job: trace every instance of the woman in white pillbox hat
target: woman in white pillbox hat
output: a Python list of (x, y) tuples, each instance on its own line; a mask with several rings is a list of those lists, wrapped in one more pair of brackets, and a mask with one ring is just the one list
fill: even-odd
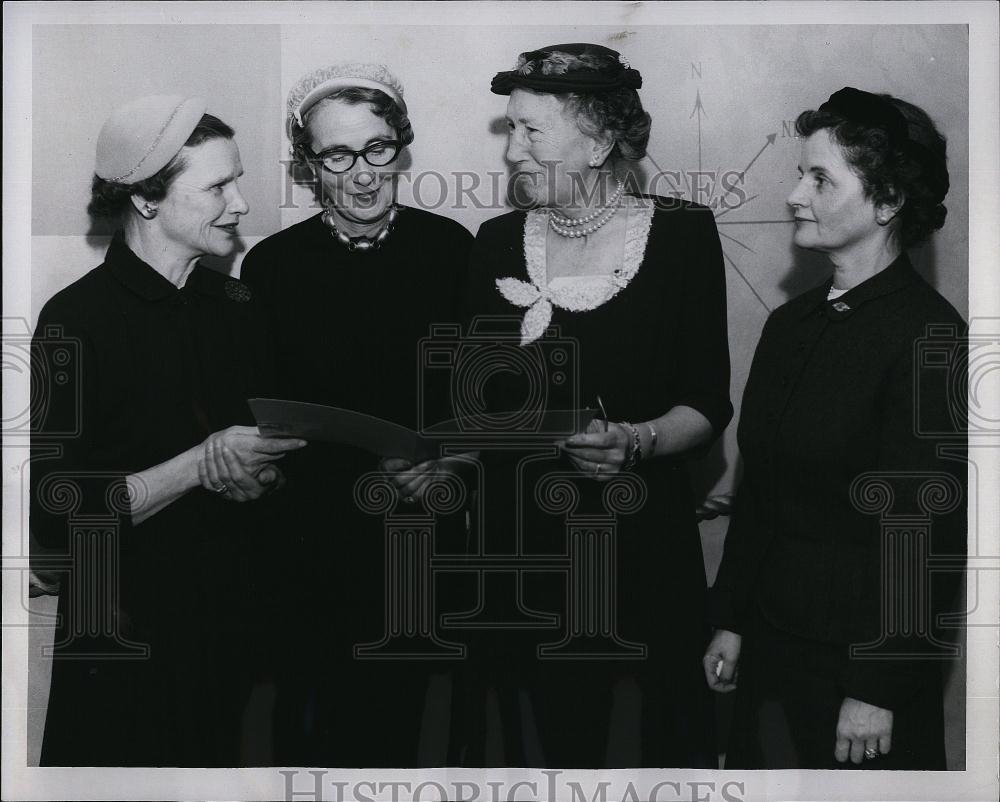
[(142, 97), (114, 111), (98, 135), (90, 212), (121, 223), (102, 264), (52, 297), (41, 311), (32, 353), (32, 451), (30, 528), (38, 543), (69, 559), (60, 594), (51, 683), (41, 760), (44, 766), (239, 766), (240, 726), (252, 679), (249, 623), (259, 617), (250, 600), (259, 596), (261, 584), (253, 556), (260, 551), (254, 515), (245, 504), (284, 483), (275, 461), (304, 442), (261, 439), (253, 423), (245, 399), (269, 392), (271, 379), (257, 304), (245, 284), (198, 264), (203, 255), (228, 256), (237, 248), (237, 223), (249, 209), (236, 183), (243, 172), (232, 128), (206, 112), (203, 99), (167, 95)]
[[(361, 411), (415, 430), (452, 416), (444, 383), (431, 371), (421, 372), (420, 347), (434, 324), (457, 323), (460, 287), (473, 237), (463, 226), (445, 216), (396, 202), (396, 183), (414, 137), (401, 82), (382, 64), (344, 63), (313, 70), (291, 87), (285, 112), (286, 128), (298, 171), (309, 175), (323, 211), (258, 243), (243, 260), (242, 277), (270, 310), (281, 397)], [(447, 734), (447, 664), (431, 659), (442, 654), (432, 637), (388, 637), (392, 621), (410, 615), (387, 605), (385, 523), (383, 516), (366, 513), (354, 497), (359, 481), (379, 466), (372, 456), (350, 448), (314, 445), (285, 464), (290, 486), (281, 501), (289, 506), (280, 523), (296, 522), (288, 540), (297, 551), (288, 561), (289, 614), (289, 656), (308, 645), (309, 659), (289, 659), (278, 691), (276, 757), (280, 765), (371, 766), (444, 765), (443, 741), (432, 736)], [(452, 482), (448, 460), (431, 460), (413, 465), (402, 459), (385, 459), (380, 466), (396, 486), (399, 511), (417, 515), (434, 514), (438, 544), (449, 530), (464, 538), (461, 511), (446, 515), (433, 508), (434, 493), (424, 494), (431, 481)], [(418, 631), (433, 613), (426, 607)]]

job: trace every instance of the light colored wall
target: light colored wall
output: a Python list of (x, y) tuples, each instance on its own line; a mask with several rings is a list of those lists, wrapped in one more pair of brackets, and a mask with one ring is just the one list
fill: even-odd
[[(951, 185), (948, 222), (931, 245), (915, 254), (918, 267), (966, 317), (968, 308), (968, 38), (966, 26), (648, 26), (631, 29), (579, 26), (537, 28), (521, 24), (508, 27), (330, 26), (304, 24), (275, 26), (36, 26), (34, 37), (32, 302), (34, 315), (47, 297), (99, 262), (107, 242), (106, 231), (92, 232), (85, 212), (97, 132), (110, 109), (136, 95), (163, 91), (205, 94), (211, 110), (235, 126), (247, 176), (240, 182), (252, 209), (241, 229), (248, 245), (315, 212), (309, 188), (291, 185), (286, 168), (288, 145), (283, 132), (284, 99), (295, 80), (313, 67), (345, 60), (385, 62), (403, 81), (416, 136), (399, 199), (433, 206), (475, 231), (482, 221), (505, 210), (493, 198), (489, 176), (503, 171), (505, 99), (488, 92), (493, 73), (512, 66), (519, 52), (555, 42), (592, 41), (618, 48), (645, 77), (641, 96), (654, 121), (648, 157), (638, 167), (661, 192), (680, 186), (687, 197), (718, 203), (720, 192), (699, 195), (673, 179), (653, 180), (657, 173), (704, 171), (743, 170), (755, 158), (743, 185), (749, 203), (718, 216), (727, 262), (733, 397), (738, 409), (752, 354), (768, 309), (826, 278), (825, 261), (792, 248), (788, 224), (755, 222), (788, 219), (785, 199), (796, 178), (799, 143), (787, 133), (796, 115), (845, 85), (896, 94), (926, 108), (949, 138)], [(734, 424), (701, 476), (702, 489), (730, 490), (737, 461)], [(467, 187), (475, 175), (484, 179), (483, 187), (461, 202), (458, 181)], [(697, 97), (701, 100), (699, 156), (699, 114), (693, 114)], [(238, 273), (239, 257), (228, 268)], [(448, 192), (441, 198), (441, 175)]]
[(136, 97), (148, 94), (202, 95), (208, 102), (208, 111), (235, 127), (247, 176), (240, 183), (253, 212), (245, 219), (247, 234), (268, 235), (279, 225), (273, 181), (261, 167), (274, 152), (283, 132), (270, 123), (281, 91), (279, 27), (256, 25), (49, 25), (34, 27), (32, 78), (32, 181), (33, 185), (32, 234), (38, 236), (79, 236), (92, 230), (86, 209), (93, 169), (96, 138), (105, 119), (115, 108)]

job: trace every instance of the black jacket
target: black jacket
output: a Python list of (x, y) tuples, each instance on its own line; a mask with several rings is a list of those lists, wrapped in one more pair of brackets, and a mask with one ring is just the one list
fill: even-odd
[[(939, 633), (921, 634), (917, 607), (930, 622), (951, 603), (965, 549), (965, 324), (952, 306), (914, 272), (905, 253), (879, 274), (828, 302), (829, 281), (780, 307), (768, 319), (756, 351), (743, 402), (738, 438), (745, 470), (713, 595), (713, 624), (740, 633), (753, 603), (775, 627), (805, 638), (836, 644), (875, 644), (862, 659), (852, 659), (844, 694), (891, 710), (905, 701), (939, 661), (916, 658), (942, 649), (932, 643)], [(935, 560), (951, 560), (954, 570), (933, 573), (926, 567), (903, 570), (898, 558), (921, 560), (923, 550)], [(884, 549), (895, 555), (896, 581), (883, 577)], [(918, 617), (903, 622), (906, 609)], [(921, 584), (906, 586), (904, 575)]]
[(270, 393), (270, 369), (257, 302), (243, 283), (197, 264), (181, 290), (138, 258), (118, 234), (111, 243), (104, 263), (52, 297), (41, 311), (32, 346), (32, 446), (30, 528), (37, 542), (49, 550), (42, 559), (60, 564), (63, 576), (51, 687), (42, 757), (42, 765), (234, 765), (238, 757), (239, 711), (221, 711), (221, 698), (238, 685), (244, 654), (223, 645), (257, 631), (264, 595), (263, 534), (255, 524), (263, 503), (234, 504), (198, 487), (138, 525), (132, 525), (125, 477), (168, 460), (229, 425), (254, 423), (245, 399)]

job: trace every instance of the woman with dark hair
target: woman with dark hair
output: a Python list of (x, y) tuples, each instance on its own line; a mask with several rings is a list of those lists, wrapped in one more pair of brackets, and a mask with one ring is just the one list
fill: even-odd
[(101, 265), (51, 298), (40, 312), (33, 349), (31, 505), (30, 528), (38, 542), (71, 563), (61, 589), (41, 764), (64, 766), (238, 766), (241, 719), (252, 677), (248, 664), (255, 641), (248, 626), (257, 616), (250, 600), (263, 591), (251, 556), (262, 547), (246, 507), (232, 504), (259, 498), (284, 480), (274, 461), (304, 442), (261, 439), (253, 423), (245, 399), (268, 391), (269, 369), (256, 304), (245, 285), (198, 263), (203, 256), (228, 257), (237, 247), (237, 225), (249, 208), (236, 183), (243, 172), (231, 127), (205, 112), (203, 99), (152, 95), (133, 101), (110, 115), (99, 136), (90, 210), (121, 222)]
[[(952, 653), (938, 626), (952, 600), (965, 548), (964, 386), (948, 388), (931, 378), (941, 367), (918, 357), (935, 335), (961, 382), (963, 322), (956, 310), (914, 271), (906, 252), (943, 225), (949, 182), (944, 138), (923, 110), (897, 98), (844, 87), (816, 110), (800, 114), (796, 128), (803, 141), (799, 183), (787, 201), (795, 213), (795, 245), (827, 254), (834, 267), (832, 278), (774, 311), (763, 329), (744, 396), (739, 432), (744, 474), (713, 595), (715, 635), (703, 660), (708, 686), (723, 693), (737, 688), (736, 715), (725, 768), (865, 768), (945, 769), (941, 661)], [(952, 571), (929, 570), (928, 555), (952, 561)], [(947, 432), (953, 432), (951, 456), (940, 447)]]
[[(458, 222), (423, 209), (403, 206), (396, 201), (399, 164), (414, 137), (401, 84), (384, 65), (349, 63), (320, 68), (302, 77), (288, 93), (286, 124), (296, 168), (309, 174), (323, 211), (256, 244), (243, 261), (242, 277), (262, 299), (268, 311), (278, 368), (278, 392), (282, 398), (350, 409), (414, 429), (425, 423), (447, 418), (447, 404), (422, 377), (418, 348), (435, 323), (458, 324), (460, 288), (472, 237)], [(357, 647), (378, 643), (387, 633), (385, 521), (364, 511), (354, 497), (356, 484), (380, 464), (361, 449), (315, 444), (288, 464), (287, 516), (278, 523), (289, 530), (288, 579), (288, 665), (278, 687), (276, 757), (282, 765), (387, 766), (443, 765), (443, 745), (435, 752), (427, 736), (447, 725), (447, 701), (425, 705), (429, 685), (441, 667), (413, 655), (368, 660)], [(446, 464), (435, 460), (412, 465), (400, 458), (382, 463), (399, 488), (399, 510), (422, 516), (424, 487)], [(294, 657), (306, 644), (308, 659)]]
[(687, 766), (708, 768), (716, 766), (711, 697), (701, 681), (700, 657), (708, 638), (704, 566), (686, 458), (710, 445), (731, 419), (725, 281), (720, 243), (711, 210), (691, 202), (627, 193), (628, 163), (644, 157), (651, 124), (638, 96), (641, 78), (620, 53), (595, 44), (563, 44), (521, 54), (516, 67), (493, 78), (492, 92), (507, 96), (508, 158), (516, 173), (515, 193), (533, 207), (488, 220), (478, 231), (470, 271), (466, 316), (491, 318), (499, 349), (509, 342), (522, 353), (511, 363), (538, 358), (552, 367), (544, 388), (526, 385), (524, 372), (498, 371), (477, 389), (490, 410), (540, 413), (600, 405), (610, 418), (564, 434), (558, 448), (537, 439), (531, 450), (516, 447), (527, 432), (494, 432), (495, 449), (483, 443), (485, 532), (477, 554), (517, 555), (514, 565), (480, 570), (478, 622), (493, 629), (471, 641), (456, 759), (464, 765), (553, 766), (575, 768)]

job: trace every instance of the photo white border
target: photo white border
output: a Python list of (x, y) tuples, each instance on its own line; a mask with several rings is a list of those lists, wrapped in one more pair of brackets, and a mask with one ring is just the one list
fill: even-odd
[[(573, 24), (577, 16), (585, 25), (852, 24), (969, 24), (970, 97), (969, 320), (1000, 322), (1000, 202), (1000, 123), (998, 62), (998, 5), (985, 2), (562, 3), (516, 3), (517, 17), (541, 26)], [(3, 274), (4, 319), (30, 319), (32, 24), (300, 24), (306, 21), (317, 24), (509, 25), (510, 3), (340, 3), (155, 2), (149, 3), (8, 3), (4, 5)], [(15, 572), (27, 567), (22, 545), (19, 448), (6, 448), (3, 452), (3, 576), (2, 795), (4, 799), (242, 799), (284, 799), (285, 779), (275, 768), (230, 770), (26, 768), (27, 616), (22, 595), (27, 591)], [(968, 630), (967, 766), (964, 772), (827, 772), (813, 771), (717, 772), (682, 770), (570, 771), (559, 775), (560, 788), (568, 794), (567, 781), (579, 782), (590, 797), (598, 781), (610, 781), (606, 799), (621, 799), (630, 781), (640, 794), (665, 780), (681, 783), (686, 795), (660, 796), (670, 800), (699, 798), (686, 783), (715, 781), (714, 802), (727, 782), (743, 782), (743, 800), (968, 800), (980, 802), (997, 799), (998, 668), (997, 627), (979, 627)], [(326, 778), (353, 784), (375, 778), (388, 783), (434, 781), (449, 787), (455, 782), (499, 782), (536, 781), (541, 799), (550, 779), (542, 770), (438, 770), (332, 771)], [(992, 547), (989, 555), (979, 554), (978, 607), (988, 610), (1000, 609), (1000, 549), (998, 499), (989, 493), (980, 500), (980, 543)], [(981, 444), (980, 488), (1000, 487), (1000, 435)], [(27, 409), (27, 379), (4, 371), (3, 410)], [(295, 788), (307, 789), (310, 776), (300, 771)], [(328, 781), (325, 799), (338, 798)], [(1000, 396), (985, 401), (1000, 410)], [(987, 390), (997, 396), (996, 378)]]

